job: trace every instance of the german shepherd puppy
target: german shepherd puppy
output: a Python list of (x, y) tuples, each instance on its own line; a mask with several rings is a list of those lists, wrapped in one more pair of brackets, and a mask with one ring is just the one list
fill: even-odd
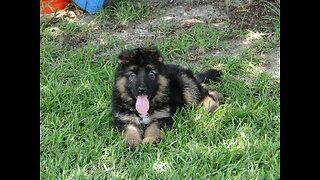
[(204, 85), (201, 84), (217, 79), (222, 74), (220, 71), (212, 69), (194, 75), (190, 69), (176, 64), (163, 64), (163, 58), (155, 46), (148, 48), (137, 48), (121, 52), (118, 58), (118, 65), (115, 76), (115, 82), (112, 97), (112, 113), (114, 117), (113, 125), (123, 134), (129, 146), (134, 147), (141, 143), (151, 142), (156, 143), (160, 141), (162, 137), (161, 130), (162, 128), (166, 129), (171, 127), (173, 123), (172, 116), (176, 111), (177, 108), (185, 105), (189, 107), (194, 106), (201, 105), (209, 111), (214, 111), (223, 101), (223, 97), (218, 93), (209, 89)]

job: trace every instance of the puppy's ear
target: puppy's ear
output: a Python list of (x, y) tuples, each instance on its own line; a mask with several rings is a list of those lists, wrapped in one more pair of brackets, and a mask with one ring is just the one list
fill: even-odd
[(127, 64), (129, 61), (128, 57), (129, 59), (127, 51), (122, 51), (118, 57), (118, 60), (117, 60), (119, 64)]
[(160, 52), (156, 46), (152, 46), (154, 47), (150, 47), (149, 51), (150, 49), (150, 52), (151, 56), (152, 54), (153, 59), (154, 59), (159, 62), (162, 63), (163, 63), (163, 58)]
[(137, 50), (135, 49), (131, 50), (126, 50), (122, 51), (118, 57), (118, 63), (123, 65), (129, 63), (133, 57), (136, 53)]
[(126, 64), (127, 62), (128, 61), (122, 58), (118, 58), (118, 60), (117, 60), (119, 64)]

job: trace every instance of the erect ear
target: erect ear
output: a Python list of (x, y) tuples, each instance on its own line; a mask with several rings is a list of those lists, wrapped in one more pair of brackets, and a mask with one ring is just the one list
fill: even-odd
[(160, 52), (156, 46), (152, 46), (154, 47), (150, 47), (150, 54), (152, 55), (153, 59), (154, 59), (159, 62), (162, 63), (163, 62), (163, 58)]
[(119, 64), (124, 64), (128, 63), (128, 55), (126, 51), (122, 51), (118, 57), (118, 60), (117, 60)]
[(135, 54), (137, 50), (135, 49), (131, 50), (126, 50), (122, 51), (118, 57), (118, 63), (122, 64), (126, 64), (132, 59)]

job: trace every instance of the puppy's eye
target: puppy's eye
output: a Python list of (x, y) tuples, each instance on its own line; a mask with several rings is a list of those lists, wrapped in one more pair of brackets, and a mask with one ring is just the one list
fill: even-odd
[(136, 74), (132, 72), (129, 74), (129, 78), (133, 79), (134, 78), (136, 77)]
[(154, 80), (156, 77), (156, 76), (155, 72), (151, 71), (150, 71), (148, 75), (150, 79)]

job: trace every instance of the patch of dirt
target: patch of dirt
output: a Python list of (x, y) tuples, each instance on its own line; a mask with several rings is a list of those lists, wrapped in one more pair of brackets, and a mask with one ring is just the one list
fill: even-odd
[(60, 46), (64, 46), (70, 49), (70, 48), (74, 48), (76, 47), (78, 48), (83, 46), (87, 44), (88, 38), (89, 37), (85, 34), (80, 35), (76, 35), (72, 36), (67, 34), (62, 34), (57, 37), (57, 39), (60, 43)]
[(231, 11), (229, 16), (230, 20), (234, 26), (234, 28), (240, 29), (258, 29), (265, 30), (269, 27), (273, 25), (271, 19), (276, 16), (277, 12), (273, 10), (275, 6), (276, 7), (280, 7), (280, 3), (276, 0), (266, 0), (266, 2), (262, 3), (263, 2), (255, 1), (252, 0), (240, 6), (237, 6), (234, 4), (229, 7)]
[[(122, 39), (126, 41), (128, 45), (135, 46), (139, 46), (145, 40), (149, 38), (156, 39), (165, 35), (161, 28), (162, 25), (167, 24), (175, 29), (183, 27), (186, 28), (194, 24), (199, 23), (205, 23), (210, 19), (214, 19), (216, 23), (213, 25), (218, 28), (223, 28), (223, 23), (220, 22), (226, 21), (228, 17), (223, 10), (215, 8), (212, 4), (206, 4), (191, 8), (180, 5), (175, 6), (171, 7), (167, 7), (161, 10), (159, 14), (163, 14), (160, 16), (156, 16), (147, 18), (142, 22), (132, 22), (125, 24), (118, 24), (112, 27), (114, 29), (106, 28), (107, 29), (95, 28), (102, 33), (104, 30), (108, 31), (108, 34), (100, 34), (97, 38), (101, 42), (106, 42), (107, 37), (103, 35), (114, 36), (119, 39)], [(89, 17), (93, 15), (84, 15), (82, 19), (89, 20), (87, 23), (91, 23), (90, 19)], [(84, 24), (84, 21), (80, 22)], [(95, 29), (94, 25), (92, 28)]]
[(189, 19), (198, 19), (204, 21), (211, 19), (219, 19), (224, 20), (228, 19), (228, 17), (223, 9), (215, 8), (215, 4), (221, 4), (219, 3), (209, 3), (211, 4), (206, 4), (192, 7), (182, 6), (180, 5), (172, 7), (168, 7), (166, 13), (162, 19), (166, 20), (169, 22), (181, 22), (185, 21)]
[(270, 74), (275, 78), (279, 79), (280, 77), (280, 47), (273, 49), (270, 53), (266, 54), (263, 54), (262, 56), (266, 61), (266, 63), (264, 65), (265, 71)]

